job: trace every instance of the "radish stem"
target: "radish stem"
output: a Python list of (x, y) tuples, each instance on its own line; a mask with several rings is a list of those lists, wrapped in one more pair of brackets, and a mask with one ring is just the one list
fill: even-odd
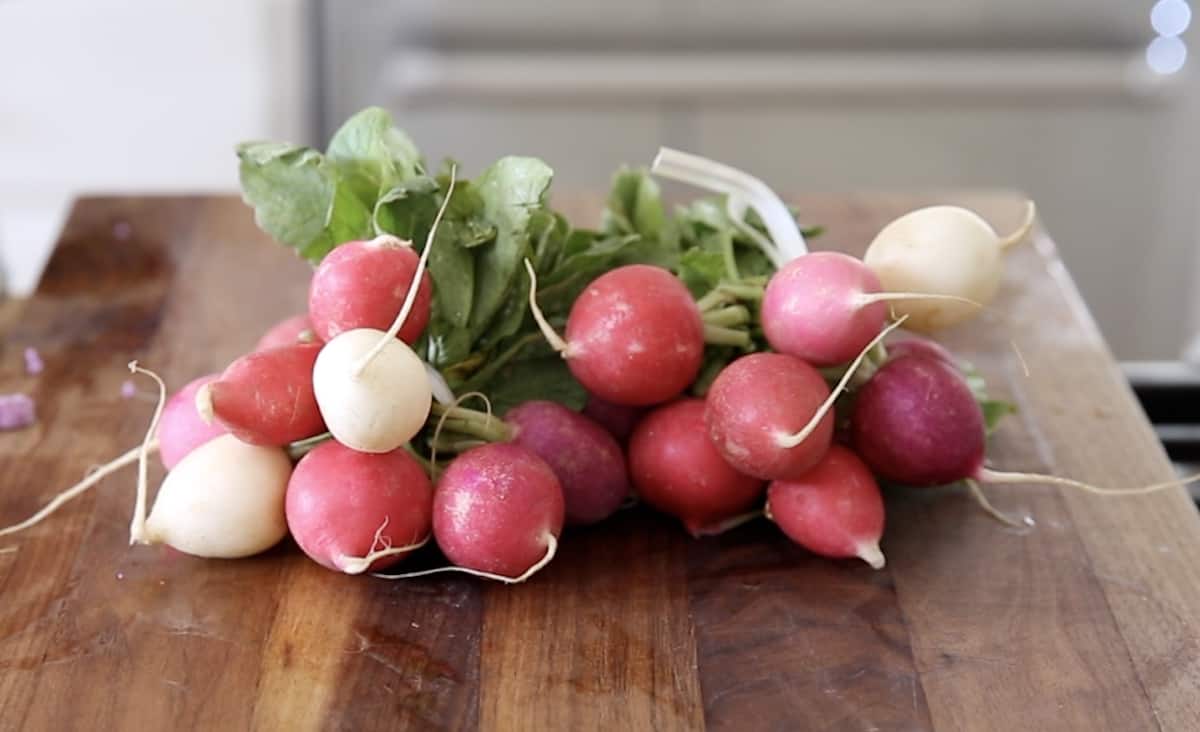
[(1031, 200), (1026, 202), (1025, 215), (1023, 221), (1017, 229), (1007, 236), (999, 239), (998, 243), (1001, 249), (1006, 249), (1022, 241), (1028, 236), (1032, 229), (1036, 218), (1036, 204)]
[(704, 313), (702, 320), (705, 324), (724, 327), (728, 327), (746, 324), (751, 321), (751, 315), (749, 311), (745, 306), (737, 305), (714, 310)]
[(718, 290), (729, 294), (736, 298), (755, 301), (762, 301), (764, 294), (764, 287), (745, 284), (724, 283), (718, 286)]
[(735, 346), (743, 348), (749, 348), (752, 342), (749, 334), (743, 331), (705, 323), (704, 328), (704, 342), (713, 345), (720, 345)]
[(733, 299), (732, 293), (727, 292), (722, 286), (718, 286), (707, 293), (698, 300), (696, 302), (698, 308), (702, 313), (726, 304)]
[(557, 538), (552, 534), (546, 534), (547, 548), (545, 555), (527, 570), (516, 578), (462, 567), (451, 566), (394, 575), (373, 574), (379, 578), (393, 580), (414, 578), (449, 572), (457, 572), (510, 584), (523, 583), (549, 564), (556, 554), (558, 543)]
[(414, 305), (434, 242), (437, 230), (451, 199), (455, 186), (456, 167), (452, 164), (447, 191), (428, 233), (426, 243), (419, 260), (403, 304), (396, 318), (389, 329), (376, 345), (361, 358), (353, 367), (351, 372), (354, 378), (360, 378), (369, 364), (390, 341), (396, 338)]
[[(730, 205), (738, 206), (743, 201), (753, 207), (763, 221), (773, 241), (773, 246), (763, 249), (778, 267), (784, 262), (808, 252), (800, 230), (788, 209), (774, 192), (762, 181), (742, 171), (702, 157), (664, 147), (659, 150), (651, 166), (651, 171), (658, 175), (724, 194), (738, 200)], [(735, 223), (745, 225), (740, 216), (733, 219)], [(752, 236), (760, 247), (765, 243)]]
[(830, 394), (813, 415), (807, 424), (798, 432), (790, 435), (784, 434), (776, 436), (776, 442), (780, 447), (789, 448), (796, 447), (809, 437), (832, 407), (836, 400), (845, 389), (856, 371), (874, 347), (881, 342), (887, 334), (901, 325), (908, 316), (904, 316), (886, 327), (864, 348), (850, 365)]

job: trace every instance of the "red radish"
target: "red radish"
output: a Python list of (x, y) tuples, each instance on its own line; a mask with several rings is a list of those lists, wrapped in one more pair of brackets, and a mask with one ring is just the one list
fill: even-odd
[[(368, 241), (352, 241), (339, 245), (323, 259), (313, 276), (309, 297), (309, 314), (316, 336), (327, 342), (342, 333), (356, 329), (369, 328), (381, 331), (387, 330), (401, 309), (418, 267), (419, 257), (410, 244), (388, 234)], [(411, 345), (419, 339), (429, 320), (432, 295), (432, 283), (427, 273), (422, 273), (414, 304), (397, 337)]]
[(629, 443), (629, 461), (630, 473), (640, 498), (653, 507), (682, 520), (688, 531), (694, 535), (707, 533), (751, 508), (762, 494), (763, 481), (740, 472), (728, 463), (707, 437), (704, 421), (705, 402), (698, 399), (683, 399), (656, 409), (643, 418), (634, 432)]
[(575, 378), (591, 393), (616, 404), (642, 406), (664, 402), (682, 393), (696, 378), (702, 365), (706, 329), (700, 312), (688, 289), (668, 270), (648, 265), (626, 265), (605, 273), (588, 285), (571, 307), (564, 339), (554, 332), (536, 305), (536, 276), (529, 260), (525, 263), (531, 279), (530, 308), (551, 345), (562, 354)]
[(878, 544), (884, 528), (884, 504), (877, 484), (868, 467), (850, 449), (834, 444), (819, 463), (798, 479), (773, 481), (769, 486), (766, 513), (790, 539), (819, 555), (834, 558), (859, 557), (876, 569), (881, 569), (886, 562)]
[(630, 494), (630, 483), (621, 447), (611, 435), (593, 421), (555, 402), (543, 401), (530, 401), (508, 411), (504, 421), (513, 427), (513, 441), (542, 458), (553, 470), (562, 488), (565, 505), (565, 517), (568, 524), (594, 524), (612, 515)]
[(553, 557), (564, 520), (564, 501), (559, 481), (546, 463), (524, 447), (507, 443), (497, 443), (477, 447), (458, 456), (440, 477), (434, 497), (433, 530), (438, 545), (449, 560), (460, 567), (510, 580), (524, 580)]
[(915, 355), (941, 361), (959, 370), (959, 361), (951, 352), (935, 341), (917, 336), (908, 336), (886, 344), (888, 360), (910, 355)]
[(403, 449), (377, 454), (358, 452), (330, 440), (318, 446), (302, 458), (293, 471), (286, 493), (286, 514), (288, 527), (299, 546), (313, 560), (330, 569), (352, 574), (383, 569), (395, 564), (430, 536), (432, 524), (433, 488), (421, 465)]
[(186, 455), (197, 447), (222, 434), (226, 433), (226, 429), (219, 423), (205, 423), (197, 410), (195, 397), (200, 388), (218, 378), (219, 374), (211, 374), (194, 379), (170, 397), (165, 406), (157, 433), (160, 456), (165, 467), (170, 470)]
[(801, 358), (817, 366), (830, 366), (851, 360), (883, 329), (888, 313), (888, 305), (877, 296), (881, 288), (878, 277), (858, 259), (838, 252), (815, 252), (793, 259), (771, 277), (764, 293), (761, 308), (764, 333), (774, 350)]
[(832, 393), (821, 374), (806, 362), (789, 355), (774, 353), (757, 353), (741, 357), (726, 366), (713, 382), (707, 395), (705, 420), (709, 437), (727, 461), (738, 471), (764, 479), (784, 479), (800, 477), (823, 457), (832, 441), (833, 415), (827, 409), (807, 436), (797, 444), (791, 444), (789, 438), (810, 423)]
[(317, 339), (307, 314), (300, 314), (284, 319), (273, 326), (263, 335), (255, 346), (253, 351), (261, 351), (281, 346), (292, 345), (298, 343), (314, 343)]
[(281, 446), (321, 433), (325, 429), (314, 394), (312, 374), (317, 357), (322, 349), (322, 344), (297, 344), (248, 354), (236, 360), (221, 374), (220, 378), (201, 387), (196, 393), (196, 407), (201, 417), (210, 420), (215, 417), (223, 426), (240, 439), (251, 444)]
[(627, 442), (638, 422), (647, 411), (643, 408), (616, 404), (606, 401), (595, 395), (589, 394), (582, 413), (600, 425), (612, 435), (619, 443), (623, 444)]

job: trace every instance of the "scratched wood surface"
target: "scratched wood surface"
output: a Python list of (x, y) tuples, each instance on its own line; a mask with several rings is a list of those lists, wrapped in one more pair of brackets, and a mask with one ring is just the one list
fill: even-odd
[[(566, 537), (558, 560), (526, 586), (508, 587), (452, 577), (397, 583), (339, 576), (310, 563), (287, 543), (258, 558), (207, 562), (165, 550), (126, 546), (134, 476), (116, 475), (43, 525), (0, 547), (0, 730), (219, 729), (759, 729), (763, 730), (1200, 729), (1200, 520), (1181, 490), (1140, 498), (1100, 498), (1037, 486), (995, 487), (988, 492), (1002, 510), (1034, 516), (1035, 530), (1011, 531), (984, 517), (957, 487), (888, 495), (887, 570), (813, 558), (762, 523), (692, 542), (668, 520), (638, 510)], [(36, 296), (0, 309), (0, 391), (27, 390), (37, 397), (41, 420), (34, 430), (0, 434), (0, 524), (20, 520), (87, 470), (137, 443), (152, 407), (147, 386), (130, 400), (120, 396), (127, 361), (136, 357), (176, 384), (219, 368), (251, 345), (264, 326), (303, 307), (307, 268), (256, 231), (250, 213), (234, 198), (89, 198), (78, 201)], [(993, 437), (990, 453), (997, 467), (1054, 472), (1117, 487), (1169, 478), (1167, 463), (1046, 236), (1012, 253), (996, 316), (944, 338), (1022, 410)], [(807, 219), (829, 227), (820, 247), (860, 251), (886, 220), (936, 197), (824, 194), (796, 198)], [(935, 198), (969, 203), (1003, 230), (1015, 224), (1021, 209), (1015, 196), (950, 194)], [(579, 222), (595, 221), (600, 199), (586, 195), (557, 202)], [(35, 378), (22, 375), (20, 352), (27, 345), (40, 349), (47, 371)], [(1007, 344), (1016, 338), (1031, 369), (1026, 378)]]

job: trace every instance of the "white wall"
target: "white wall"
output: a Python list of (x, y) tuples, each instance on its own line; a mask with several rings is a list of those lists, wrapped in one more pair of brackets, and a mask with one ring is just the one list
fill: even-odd
[(78, 192), (228, 191), (236, 188), (236, 161), (231, 148), (240, 140), (256, 137), (307, 139), (304, 8), (303, 0), (262, 0), (250, 2), (186, 0), (166, 3), (130, 0), (123, 2), (0, 2), (0, 263), (8, 274), (9, 293), (21, 294), (33, 286), (72, 195)]

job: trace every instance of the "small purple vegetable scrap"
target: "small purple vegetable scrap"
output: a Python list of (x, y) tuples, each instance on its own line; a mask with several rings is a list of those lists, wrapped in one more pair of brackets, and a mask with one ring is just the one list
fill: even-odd
[(25, 370), (28, 375), (36, 375), (41, 373), (44, 369), (44, 363), (38, 351), (32, 347), (27, 347), (24, 351)]
[(136, 387), (132, 380), (126, 380), (121, 384), (120, 393), (123, 398), (128, 399), (134, 397), (137, 392)]
[(17, 430), (33, 425), (36, 421), (35, 404), (30, 395), (19, 394), (0, 394), (0, 430)]

